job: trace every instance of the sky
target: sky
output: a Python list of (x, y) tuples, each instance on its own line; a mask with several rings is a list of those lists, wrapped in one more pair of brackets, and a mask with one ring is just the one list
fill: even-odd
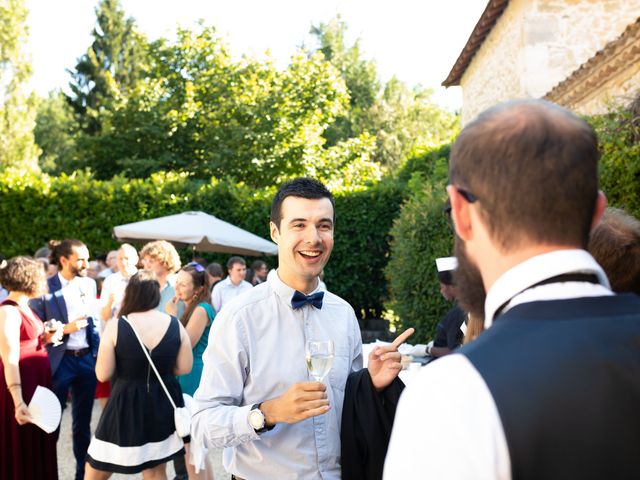
[[(152, 40), (162, 37), (172, 38), (177, 26), (190, 28), (201, 18), (208, 25), (214, 25), (221, 36), (226, 39), (235, 58), (245, 54), (261, 59), (268, 49), (278, 66), (285, 67), (290, 57), (300, 45), (311, 45), (313, 40), (308, 33), (312, 25), (327, 21), (339, 14), (348, 26), (348, 43), (359, 38), (364, 57), (375, 61), (382, 81), (386, 81), (394, 75), (410, 86), (420, 85), (434, 89), (434, 101), (447, 109), (459, 109), (462, 101), (459, 87), (445, 89), (439, 85), (446, 78), (486, 5), (486, 0), (362, 0), (120, 0), (127, 16), (134, 18), (139, 29)], [(26, 50), (31, 58), (34, 73), (29, 85), (42, 96), (57, 88), (66, 88), (70, 78), (68, 72), (91, 43), (91, 32), (94, 25), (96, 0), (26, 0), (28, 11), (29, 42)]]

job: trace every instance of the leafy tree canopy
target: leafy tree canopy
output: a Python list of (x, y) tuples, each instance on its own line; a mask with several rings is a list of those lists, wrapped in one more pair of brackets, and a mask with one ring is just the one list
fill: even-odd
[(93, 39), (92, 44), (78, 61), (74, 70), (70, 71), (72, 79), (69, 85), (72, 95), (67, 98), (76, 112), (81, 129), (90, 134), (94, 134), (101, 130), (101, 117), (105, 109), (112, 109), (127, 96), (130, 90), (134, 88), (143, 70), (146, 51), (146, 42), (143, 36), (137, 32), (134, 19), (126, 18), (118, 0), (101, 0), (96, 9), (96, 24), (92, 33)]
[(37, 161), (39, 150), (34, 140), (33, 131), (36, 113), (35, 108), (35, 96), (26, 94), (24, 87), (31, 74), (31, 66), (23, 50), (28, 35), (26, 26), (27, 12), (23, 0), (0, 0), (0, 168), (14, 167), (32, 170), (37, 170), (38, 166)]
[(100, 177), (107, 178), (120, 172), (133, 177), (143, 177), (158, 170), (172, 170), (188, 172), (199, 178), (232, 177), (256, 186), (277, 183), (292, 176), (312, 174), (330, 183), (358, 182), (379, 177), (379, 168), (370, 159), (375, 143), (372, 137), (364, 135), (346, 140), (326, 149), (323, 131), (347, 108), (348, 98), (345, 85), (338, 71), (319, 53), (313, 55), (295, 54), (287, 68), (279, 71), (270, 61), (262, 62), (247, 58), (234, 63), (227, 47), (215, 34), (215, 30), (201, 25), (198, 31), (179, 30), (175, 41), (159, 40), (149, 45), (147, 76), (138, 82), (122, 105), (102, 114), (102, 133), (85, 140), (84, 146), (89, 165)]
[(345, 82), (350, 99), (349, 106), (324, 133), (329, 145), (365, 133), (377, 139), (374, 160), (388, 170), (394, 170), (411, 157), (425, 150), (450, 141), (459, 129), (458, 116), (442, 109), (433, 103), (431, 90), (418, 87), (411, 89), (394, 77), (383, 85), (379, 82), (377, 69), (374, 61), (363, 58), (359, 40), (348, 46), (346, 42), (347, 24), (338, 16), (329, 22), (313, 26), (310, 33), (317, 41), (319, 50), (337, 68)]

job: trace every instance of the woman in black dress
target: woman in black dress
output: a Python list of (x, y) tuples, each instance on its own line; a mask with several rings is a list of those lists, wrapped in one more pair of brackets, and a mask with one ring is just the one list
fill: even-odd
[(143, 478), (166, 479), (166, 462), (185, 454), (183, 440), (175, 431), (173, 408), (155, 375), (132, 329), (132, 325), (139, 334), (174, 401), (177, 406), (185, 406), (180, 387), (175, 376), (185, 374), (191, 370), (193, 360), (190, 340), (184, 328), (176, 318), (155, 310), (160, 300), (159, 284), (152, 272), (140, 271), (129, 280), (117, 323), (113, 321), (108, 323), (102, 336), (96, 366), (96, 374), (99, 381), (112, 380), (112, 393), (101, 417), (88, 451), (85, 479), (106, 479), (113, 473), (132, 474), (142, 472)]

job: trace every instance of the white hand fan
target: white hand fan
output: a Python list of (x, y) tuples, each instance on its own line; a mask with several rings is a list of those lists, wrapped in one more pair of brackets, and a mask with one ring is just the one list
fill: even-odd
[(32, 418), (32, 423), (36, 425), (48, 433), (54, 432), (60, 423), (61, 417), (61, 406), (59, 401), (55, 394), (50, 390), (41, 386), (37, 386), (36, 390), (28, 406), (29, 412)]

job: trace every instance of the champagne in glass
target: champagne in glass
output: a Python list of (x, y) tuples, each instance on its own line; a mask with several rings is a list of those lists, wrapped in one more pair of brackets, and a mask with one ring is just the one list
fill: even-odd
[(307, 367), (312, 377), (317, 381), (321, 382), (331, 369), (334, 356), (334, 344), (332, 340), (316, 341), (318, 340), (311, 340), (306, 342), (306, 346), (305, 350)]
[(55, 319), (52, 319), (44, 322), (44, 326), (48, 333), (56, 333), (52, 337), (52, 344), (54, 347), (62, 344), (63, 333), (63, 329), (64, 325), (60, 322)]

